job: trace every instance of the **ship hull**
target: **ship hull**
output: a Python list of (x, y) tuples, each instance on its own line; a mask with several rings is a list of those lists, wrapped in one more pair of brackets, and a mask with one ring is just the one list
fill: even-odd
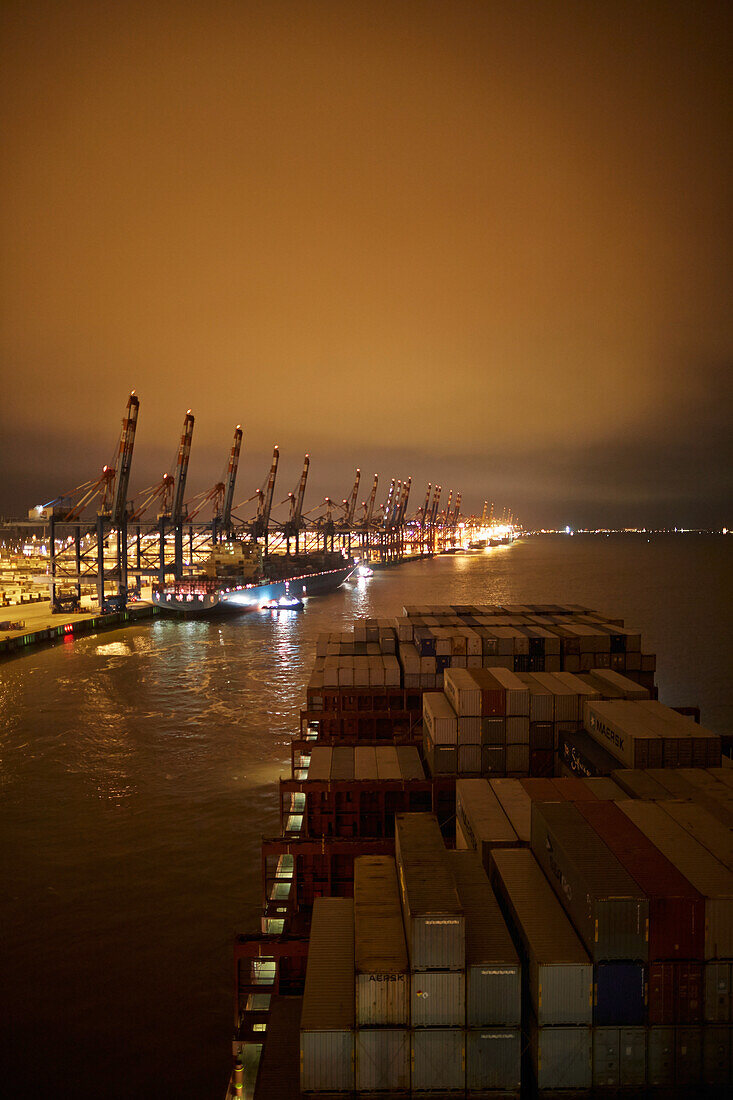
[(217, 614), (233, 614), (260, 609), (263, 604), (287, 595), (301, 599), (334, 591), (354, 572), (355, 566), (351, 564), (340, 568), (257, 585), (238, 585), (214, 587), (198, 592), (177, 593), (175, 585), (152, 593), (153, 602), (162, 611), (177, 615), (198, 616)]

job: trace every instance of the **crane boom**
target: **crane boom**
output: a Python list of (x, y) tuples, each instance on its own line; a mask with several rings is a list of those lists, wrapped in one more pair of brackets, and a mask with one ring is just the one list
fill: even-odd
[(442, 486), (436, 484), (432, 505), (430, 521), (431, 525), (435, 524), (437, 516), (440, 498), (442, 490)]
[(449, 491), (448, 499), (445, 512), (445, 520), (446, 526), (450, 519), (453, 490), (451, 488)]
[(453, 520), (452, 521), (454, 525), (457, 525), (459, 517), (461, 500), (462, 493), (459, 491), (457, 495), (454, 510)]
[(382, 519), (382, 523), (385, 528), (388, 524), (388, 519), (391, 507), (391, 505), (396, 483), (394, 478), (392, 478), (390, 487), (386, 501), (383, 510)]
[(139, 408), (139, 400), (133, 390), (128, 400), (126, 415), (123, 420), (119, 446), (115, 492), (111, 512), (111, 523), (118, 527), (125, 517), (132, 458)]
[(421, 524), (424, 528), (427, 520), (428, 509), (430, 502), (430, 498), (432, 486), (432, 483), (428, 483), (428, 486), (425, 501), (422, 509), (421, 518)]
[(190, 409), (186, 413), (179, 449), (175, 479), (175, 486), (171, 517), (173, 523), (180, 523), (184, 518), (184, 498), (190, 454), (194, 422), (194, 417)]
[(304, 458), (304, 463), (296, 495), (292, 493), (291, 500), (290, 522), (299, 525), (301, 518), (307, 481), (309, 470), (309, 456), (307, 453)]
[(260, 505), (258, 509), (258, 520), (264, 533), (269, 523), (271, 509), (275, 483), (279, 459), (279, 447), (275, 445), (273, 453), (273, 459), (265, 491), (260, 500)]
[(360, 469), (357, 467), (355, 480), (350, 498), (349, 498), (346, 516), (346, 522), (350, 527), (353, 522), (354, 515), (360, 479)]
[(222, 511), (222, 525), (226, 530), (231, 526), (231, 514), (243, 434), (241, 426), (237, 425), (235, 432), (227, 470), (224, 500)]
[(412, 477), (409, 476), (404, 488), (402, 498), (399, 509), (397, 521), (399, 527), (404, 521), (408, 504), (411, 488)]
[(367, 526), (371, 523), (375, 502), (378, 483), (378, 475), (375, 474), (368, 504), (365, 514), (365, 525)]

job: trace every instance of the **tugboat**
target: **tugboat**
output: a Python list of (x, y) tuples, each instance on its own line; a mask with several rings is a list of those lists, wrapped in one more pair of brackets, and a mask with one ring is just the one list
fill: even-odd
[(357, 563), (341, 553), (322, 553), (306, 555), (273, 555), (268, 558), (266, 573), (261, 548), (256, 542), (232, 540), (216, 547), (203, 568), (203, 574), (152, 586), (152, 601), (163, 611), (190, 616), (208, 615), (214, 612), (237, 612), (260, 609), (269, 604), (284, 610), (294, 608), (307, 597), (336, 590), (354, 571)]

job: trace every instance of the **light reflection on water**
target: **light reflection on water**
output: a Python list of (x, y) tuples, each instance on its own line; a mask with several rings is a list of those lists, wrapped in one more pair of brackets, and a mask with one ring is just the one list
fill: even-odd
[(404, 604), (570, 601), (590, 604), (642, 628), (649, 649), (659, 652), (661, 697), (672, 703), (701, 702), (704, 720), (721, 731), (733, 725), (728, 693), (729, 643), (725, 610), (716, 594), (730, 590), (730, 540), (586, 540), (579, 538), (528, 542), (482, 555), (460, 555), (409, 564), (344, 585), (339, 592), (309, 601), (299, 615), (247, 613), (226, 619), (193, 622), (162, 620), (32, 653), (0, 667), (0, 884), (0, 927), (4, 928), (0, 1036), (5, 1095), (36, 1096), (39, 1050), (54, 1072), (54, 1097), (96, 1097), (103, 1079), (107, 1098), (162, 1094), (198, 1100), (222, 1096), (229, 1063), (233, 932), (257, 925), (260, 869), (259, 838), (278, 830), (276, 779), (289, 768), (289, 747), (320, 630), (346, 630), (356, 615), (397, 615)]

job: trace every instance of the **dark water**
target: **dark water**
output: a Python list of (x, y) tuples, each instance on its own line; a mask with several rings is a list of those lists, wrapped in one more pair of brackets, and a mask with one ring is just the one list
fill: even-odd
[(233, 996), (232, 935), (257, 926), (260, 891), (259, 837), (277, 830), (275, 780), (288, 769), (289, 747), (319, 630), (345, 629), (355, 615), (396, 615), (404, 603), (580, 602), (624, 619), (643, 631), (644, 650), (657, 652), (660, 698), (671, 704), (700, 703), (704, 722), (718, 732), (731, 730), (731, 602), (733, 539), (720, 537), (573, 537), (534, 539), (484, 555), (446, 557), (402, 567), (309, 603), (305, 614), (277, 622), (259, 615), (200, 623), (161, 620), (30, 654), (0, 667), (0, 1091), (2, 1097), (171, 1097), (195, 1100), (223, 1097), (229, 1070)]

